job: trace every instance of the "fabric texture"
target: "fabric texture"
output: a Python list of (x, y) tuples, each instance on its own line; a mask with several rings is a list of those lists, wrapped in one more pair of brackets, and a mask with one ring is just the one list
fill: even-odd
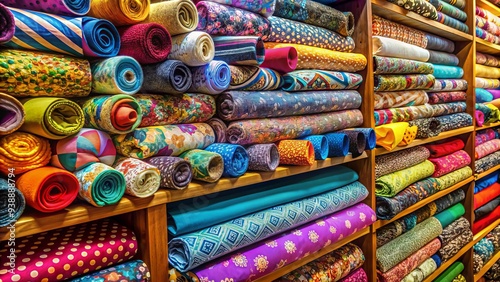
[(48, 164), (50, 160), (51, 151), (49, 141), (45, 139), (28, 133), (20, 132), (14, 132), (8, 135), (0, 137), (0, 170), (4, 175), (8, 175), (10, 173), (9, 168), (15, 168), (15, 173), (20, 174), (36, 168), (42, 167)]
[(476, 103), (481, 103), (490, 102), (493, 100), (493, 96), (490, 92), (485, 89), (479, 88), (477, 88), (475, 89)]
[(192, 74), (190, 68), (180, 61), (178, 60), (167, 60), (161, 63), (145, 65), (142, 66), (144, 79), (141, 89), (143, 92), (150, 93), (175, 94), (183, 94), (191, 87), (192, 81)]
[(435, 118), (419, 118), (421, 119), (416, 119), (408, 122), (409, 126), (417, 126), (417, 132), (415, 138), (420, 139), (421, 139), (438, 136), (441, 132), (442, 131), (440, 121)]
[(375, 184), (375, 194), (378, 196), (393, 197), (402, 190), (409, 185), (423, 178), (431, 176), (434, 172), (434, 165), (430, 162), (426, 160), (426, 161), (411, 167), (398, 171), (385, 175), (376, 179)]
[(151, 4), (150, 7), (148, 16), (144, 22), (157, 23), (165, 27), (172, 36), (182, 34), (190, 33), (191, 31), (195, 30), (198, 24), (198, 16), (196, 7), (191, 1), (185, 0), (175, 0), (171, 1), (165, 1)]
[(104, 282), (110, 277), (122, 280), (131, 281), (147, 281), (151, 279), (151, 274), (147, 265), (143, 261), (139, 260), (134, 260), (123, 263), (94, 272), (81, 277), (70, 280), (72, 282), (80, 282), (89, 281), (100, 282)]
[(166, 28), (159, 24), (155, 23), (146, 23), (142, 24), (137, 24), (117, 29), (120, 34), (121, 46), (118, 55), (128, 56), (133, 58), (142, 64), (150, 64), (162, 62), (166, 60), (172, 47), (171, 37)]
[(324, 160), (328, 157), (329, 151), (328, 141), (326, 137), (323, 135), (312, 135), (302, 138), (302, 140), (306, 140), (310, 142), (311, 142), (312, 145), (314, 150), (314, 155), (316, 160)]
[(57, 15), (74, 16), (82, 16), (88, 13), (90, 9), (90, 2), (92, 1), (84, 0), (71, 1), (65, 0), (57, 0), (53, 1), (43, 2), (36, 3), (36, 1), (24, 0), (20, 1), (12, 0), (2, 0), (1, 3), (7, 6), (12, 7), (28, 10), (33, 10)]
[(424, 48), (426, 48), (428, 44), (428, 38), (425, 33), (420, 30), (414, 29), (410, 27), (394, 22), (388, 20), (373, 14), (372, 19), (372, 35), (391, 38), (397, 40), (410, 44)]
[(160, 187), (160, 182), (161, 178), (159, 169), (152, 165), (140, 160), (131, 158), (123, 158), (117, 160), (113, 166), (118, 171), (124, 175), (126, 182), (126, 188), (125, 192), (126, 194), (141, 198), (146, 198), (154, 194)]
[(346, 134), (349, 139), (349, 151), (352, 155), (354, 158), (358, 157), (364, 152), (366, 145), (366, 139), (363, 133), (359, 131), (346, 130), (342, 130), (337, 132), (340, 132), (338, 133)]
[(430, 3), (424, 0), (403, 0), (399, 1), (395, 0), (387, 0), (387, 1), (395, 4), (405, 9), (416, 13), (422, 15), (422, 16), (433, 20), (437, 20), (437, 11), (435, 7)]
[(263, 42), (261, 38), (257, 36), (217, 36), (212, 39), (215, 47), (215, 52), (214, 59), (217, 60), (223, 61), (231, 65), (245, 65), (258, 66), (262, 64), (267, 56)]
[(373, 51), (373, 55), (390, 57), (394, 57), (403, 59), (414, 60), (424, 62), (428, 61), (429, 57), (429, 51), (423, 48), (413, 45), (394, 39), (386, 37), (376, 36), (372, 36)]
[[(500, 66), (500, 60), (496, 57), (489, 54), (481, 53), (476, 51), (476, 64), (486, 65), (487, 66), (496, 67)], [(477, 16), (476, 15), (476, 19), (481, 17)]]
[(466, 80), (460, 79), (436, 79), (434, 83), (434, 86), (428, 91), (431, 92), (454, 91), (459, 91), (466, 90), (468, 86), (468, 84)]
[(396, 123), (386, 124), (375, 127), (376, 138), (377, 138), (376, 144), (384, 148), (389, 151), (395, 148), (403, 141), (405, 133), (409, 126), (408, 122), (398, 122)]
[(160, 187), (163, 188), (177, 189), (181, 190), (187, 188), (192, 179), (192, 168), (189, 162), (188, 162), (183, 159), (178, 157), (161, 156), (159, 157), (154, 157), (143, 160), (159, 169), (160, 175)]
[(473, 208), (476, 209), (484, 205), (494, 199), (500, 196), (500, 183), (495, 182), (487, 187), (478, 192), (474, 194), (474, 203)]
[(25, 111), (22, 103), (15, 98), (9, 95), (0, 92), (0, 108), (2, 112), (0, 119), (0, 135), (7, 135), (17, 130), (21, 127), (24, 122), (25, 116)]
[(458, 91), (452, 92), (454, 91), (450, 92), (442, 92), (428, 93), (429, 101), (430, 104), (434, 104), (451, 102), (462, 101), (466, 101), (467, 96), (466, 92)]
[(274, 69), (275, 70), (282, 74), (291, 72), (295, 70), (297, 66), (298, 60), (298, 55), (297, 50), (293, 47), (282, 47), (284, 48), (268, 49), (265, 52), (265, 57), (264, 61), (261, 65), (261, 67)]
[(475, 221), (473, 224), (472, 230), (474, 234), (476, 234), (480, 231), (488, 226), (498, 219), (500, 216), (500, 206), (497, 206), (492, 212), (485, 216)]
[(445, 228), (443, 230), (442, 234), (440, 234), (438, 238), (442, 243), (443, 246), (447, 245), (455, 238), (466, 231), (466, 230), (470, 230), (471, 225), (470, 224), (464, 217), (460, 217), (460, 218), (454, 221), (449, 225)]
[(189, 162), (192, 168), (192, 174), (194, 179), (199, 180), (210, 183), (218, 181), (222, 176), (224, 172), (224, 161), (221, 155), (217, 153), (198, 149), (191, 149), (181, 154), (180, 157)]
[(490, 129), (481, 130), (476, 133), (475, 142), (475, 146), (479, 146), (491, 140), (492, 140), (496, 139), (496, 135), (494, 130), (490, 128)]
[(472, 124), (472, 116), (466, 113), (455, 113), (457, 114), (453, 114), (436, 117), (436, 119), (440, 122), (441, 126), (443, 132), (452, 130), (464, 127), (471, 126)]
[(444, 246), (437, 252), (440, 256), (443, 262), (447, 261), (453, 257), (456, 254), (467, 244), (473, 240), (473, 235), (471, 230), (469, 229), (468, 229), (459, 235), (451, 241), (446, 245)]
[(467, 33), (469, 32), (469, 30), (468, 26), (464, 23), (450, 16), (440, 12), (438, 12), (438, 17), (437, 21), (443, 24), (458, 30), (462, 32)]
[(478, 173), (482, 173), (490, 169), (499, 164), (500, 160), (498, 159), (500, 156), (500, 151), (498, 151), (484, 157), (480, 159), (475, 161), (475, 172)]
[(426, 38), (427, 40), (427, 44), (426, 48), (430, 50), (442, 51), (448, 53), (454, 53), (455, 49), (455, 43), (451, 40), (438, 36), (429, 33), (425, 33)]
[(349, 275), (344, 278), (338, 281), (345, 282), (357, 282), (361, 281), (363, 282), (368, 281), (368, 277), (366, 273), (363, 268), (358, 268), (350, 273)]
[(464, 266), (462, 262), (454, 262), (451, 266), (446, 269), (442, 274), (437, 277), (434, 281), (438, 282), (453, 281), (454, 277), (458, 276), (463, 270), (464, 268)]
[(366, 147), (365, 145), (365, 150), (373, 150), (376, 146), (376, 135), (374, 129), (370, 128), (361, 128), (357, 127), (359, 128), (347, 129), (344, 130), (349, 130), (356, 131), (362, 133), (365, 139)]
[(249, 156), (249, 165), (248, 169), (258, 171), (274, 171), (278, 167), (279, 163), (279, 152), (276, 145), (273, 143), (269, 144), (255, 144), (247, 147), (246, 149)]
[(234, 7), (260, 14), (265, 17), (270, 17), (275, 11), (276, 0), (262, 0), (251, 2), (243, 2), (231, 0), (211, 0), (211, 2), (216, 2), (222, 4), (228, 5)]
[(435, 77), (431, 74), (417, 74), (413, 75), (375, 75), (374, 77), (375, 91), (390, 91), (413, 90), (430, 90), (435, 84)]
[(201, 93), (214, 95), (219, 94), (228, 88), (230, 84), (231, 80), (231, 71), (227, 63), (220, 61), (213, 60), (206, 65), (192, 68), (191, 71), (193, 80), (190, 88), (189, 89), (190, 92)]
[[(200, 31), (196, 31), (174, 36), (172, 38), (172, 48), (170, 54), (168, 55), (168, 59), (178, 60), (191, 67), (202, 66), (207, 64), (214, 59), (215, 49), (214, 42), (209, 34)], [(176, 1), (165, 1), (157, 4), (172, 3)], [(192, 3), (190, 1), (184, 0), (184, 1)]]
[(465, 214), (465, 210), (464, 206), (460, 203), (458, 203), (444, 210), (434, 216), (440, 223), (443, 228), (445, 228), (453, 222)]
[(434, 72), (432, 73), (436, 79), (459, 79), (463, 77), (464, 73), (464, 72), (463, 68), (456, 66), (450, 66), (437, 64), (433, 64), (434, 68)]
[(227, 126), (224, 121), (218, 118), (211, 118), (205, 123), (207, 123), (211, 126), (215, 133), (216, 142), (219, 143), (226, 143), (226, 140)]
[(117, 56), (115, 57), (97, 61), (91, 64), (92, 76), (92, 92), (99, 94), (127, 94), (129, 95), (137, 93), (141, 87), (143, 79), (143, 73), (140, 65), (134, 58), (126, 56)]
[[(12, 181), (10, 182), (0, 177), (0, 199), (2, 199), (0, 202), (0, 211), (2, 212), (0, 216), (0, 227), (5, 227), (18, 220), (22, 215), (26, 206), (26, 202), (23, 194), (20, 190), (16, 188), (16, 185), (12, 186)], [(8, 202), (9, 196), (15, 200), (14, 204)]]
[(481, 219), (482, 217), (486, 216), (492, 212), (500, 203), (500, 197), (497, 197), (479, 208), (475, 210), (474, 209), (475, 220)]
[(500, 150), (500, 139), (495, 139), (488, 141), (478, 146), (476, 146), (475, 151), (475, 160), (480, 159), (485, 156), (492, 153), (497, 151)]
[(346, 134), (333, 132), (334, 133), (328, 133), (324, 135), (326, 137), (328, 145), (328, 157), (340, 157), (347, 156), (349, 152), (350, 139), (349, 138)]
[(487, 89), (492, 88), (496, 88), (500, 87), (500, 80), (496, 79), (492, 79), (486, 78), (476, 77), (475, 79), (476, 87), (479, 88), (483, 88)]
[(453, 103), (440, 104), (428, 105), (428, 104), (417, 106), (411, 106), (407, 107), (377, 110), (374, 112), (375, 120), (375, 124), (378, 125), (389, 123), (401, 122), (410, 121), (415, 119), (435, 117), (449, 114), (460, 113), (465, 112), (466, 108), (466, 102), (455, 102)]
[(466, 166), (471, 163), (471, 158), (465, 150), (460, 150), (447, 155), (442, 157), (432, 158), (428, 160), (434, 164), (435, 170), (432, 176), (435, 177), (439, 177), (448, 173)]
[(329, 90), (352, 89), (357, 89), (361, 84), (363, 80), (362, 76), (354, 73), (313, 70), (297, 70), (283, 75), (283, 90), (288, 91), (320, 90)]
[(228, 89), (232, 90), (255, 91), (268, 91), (275, 90), (281, 88), (283, 81), (281, 75), (277, 72), (272, 69), (252, 66), (229, 66), (231, 78), (230, 84)]
[(435, 261), (431, 258), (428, 258), (416, 268), (401, 280), (401, 282), (420, 282), (430, 275), (437, 269), (437, 265)]
[(113, 24), (117, 26), (130, 25), (135, 24), (144, 20), (147, 18), (150, 8), (150, 1), (146, 0), (142, 0), (136, 3), (132, 3), (125, 1), (114, 1), (96, 0), (92, 0), (90, 8), (89, 15), (98, 18), (102, 18), (109, 19)]
[(280, 157), (280, 164), (287, 165), (305, 165), (310, 166), (314, 163), (315, 157), (314, 153), (314, 149), (311, 142), (307, 140), (282, 140), (277, 143), (278, 150)]
[(417, 106), (427, 104), (429, 99), (426, 92), (423, 90), (408, 90), (410, 91), (392, 92), (375, 92), (374, 95), (375, 109), (383, 109), (400, 107)]
[(223, 159), (224, 169), (222, 176), (225, 177), (238, 177), (242, 175), (247, 171), (249, 162), (249, 157), (247, 151), (242, 146), (230, 144), (220, 143), (213, 143), (204, 150), (211, 152), (217, 153), (221, 155)]
[(496, 68), (498, 67), (483, 66), (485, 65), (476, 64), (475, 67), (476, 72), (476, 76), (484, 78), (492, 78), (496, 79), (500, 78), (500, 69)]
[(482, 178), (478, 179), (475, 183), (474, 192), (475, 194), (483, 190), (497, 182), (499, 175), (500, 172), (496, 171), (487, 175)]
[(437, 51), (429, 50), (430, 57), (429, 58), (428, 62), (430, 63), (443, 65), (454, 66), (458, 66), (459, 64), (459, 60), (457, 56), (453, 54), (450, 53)]
[(429, 74), (433, 74), (434, 70), (434, 65), (432, 64), (419, 61), (397, 58), (393, 57), (389, 57), (373, 56), (373, 64), (374, 74)]
[(411, 167), (423, 162), (430, 157), (430, 152), (426, 147), (420, 146), (410, 148), (389, 154), (386, 155), (376, 156), (375, 161), (375, 178), (378, 178), (384, 175), (404, 169)]

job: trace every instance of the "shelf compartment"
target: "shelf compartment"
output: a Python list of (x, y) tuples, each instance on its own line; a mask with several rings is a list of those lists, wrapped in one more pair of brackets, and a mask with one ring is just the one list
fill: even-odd
[(491, 224), (474, 235), (474, 242), (478, 242), (494, 229), (496, 227), (499, 225), (500, 225), (500, 219), (497, 219), (496, 221)]
[(480, 127), (476, 127), (476, 131), (480, 131), (486, 129), (495, 127), (500, 126), (500, 121), (498, 122), (486, 124), (482, 124), (484, 125)]
[(497, 55), (500, 54), (500, 45), (494, 44), (483, 39), (476, 37), (476, 49), (478, 52), (485, 53), (493, 55)]
[(482, 173), (476, 174), (475, 175), (475, 179), (476, 181), (494, 172), (498, 170), (500, 170), (500, 164), (498, 165), (497, 165), (490, 169)]
[(499, 7), (492, 3), (486, 0), (476, 0), (476, 6), (487, 10), (497, 16), (500, 16), (500, 7)]
[(454, 41), (473, 41), (473, 36), (445, 25), (433, 20), (424, 17), (416, 13), (407, 10), (395, 4), (390, 3), (385, 0), (371, 0), (373, 13), (389, 20), (394, 21), (407, 26), (444, 37)]
[(449, 260), (444, 263), (423, 281), (426, 282), (432, 282), (449, 267), (461, 257), (468, 251), (472, 248), (475, 243), (474, 239), (472, 241), (468, 243), (456, 254)]
[[(488, 261), (478, 273), (474, 275), (474, 282), (478, 281), (492, 266), (497, 261), (500, 259), (500, 251), (499, 251)], [(474, 242), (477, 243), (489, 233), (496, 227), (500, 224), (500, 219), (497, 219), (497, 220), (482, 230), (474, 236)]]

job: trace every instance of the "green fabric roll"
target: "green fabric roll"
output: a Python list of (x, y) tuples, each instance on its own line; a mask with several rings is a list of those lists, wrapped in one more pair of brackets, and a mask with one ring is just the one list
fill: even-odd
[(440, 177), (436, 178), (439, 186), (438, 186), (440, 190), (443, 190), (452, 186), (468, 178), (473, 175), (472, 169), (468, 166), (451, 172)]
[(432, 162), (426, 160), (421, 163), (411, 167), (388, 174), (376, 179), (375, 184), (376, 184), (375, 191), (376, 196), (389, 197), (394, 197), (398, 193), (413, 183), (430, 176), (434, 173), (434, 166)]
[(99, 207), (107, 205), (113, 205), (120, 201), (126, 190), (126, 181), (123, 173), (103, 163), (94, 163), (74, 173), (79, 181), (80, 185), (79, 195), (80, 197), (94, 206)]
[(192, 149), (181, 154), (180, 157), (184, 159), (190, 163), (192, 167), (193, 174), (193, 178), (199, 180), (207, 182), (214, 182), (218, 181), (221, 177), (223, 173), (224, 169), (224, 164), (222, 156), (220, 154), (199, 149)]
[(436, 282), (450, 282), (464, 270), (464, 266), (463, 263), (459, 262), (455, 262), (433, 281)]
[(444, 228), (465, 214), (465, 210), (464, 206), (460, 203), (458, 203), (453, 206), (439, 213), (434, 216), (437, 220), (438, 219), (441, 224), (442, 228)]
[(417, 225), (411, 230), (405, 233), (377, 249), (376, 252), (377, 266), (382, 272), (386, 272), (390, 269), (398, 264), (441, 234), (442, 230), (441, 223), (435, 217), (431, 217)]

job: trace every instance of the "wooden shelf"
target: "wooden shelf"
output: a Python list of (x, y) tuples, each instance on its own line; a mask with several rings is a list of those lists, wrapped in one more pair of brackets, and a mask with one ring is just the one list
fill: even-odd
[(496, 6), (496, 5), (486, 0), (476, 0), (476, 5), (491, 12), (492, 13), (497, 16), (500, 16), (500, 7)]
[(477, 281), (486, 274), (486, 273), (500, 258), (500, 251), (497, 251), (490, 260), (485, 264), (484, 265), (478, 273), (474, 275), (474, 280), (475, 282)]
[(371, 226), (376, 230), (403, 217), (409, 214), (442, 197), (466, 185), (475, 179), (472, 176), (450, 187), (440, 191), (420, 201), (399, 213), (393, 218), (389, 220), (378, 220)]
[(476, 38), (476, 49), (478, 52), (485, 53), (493, 55), (499, 55), (500, 53), (500, 45), (494, 44), (480, 38)]
[(304, 173), (320, 169), (338, 165), (366, 158), (369, 155), (365, 151), (361, 156), (354, 158), (350, 155), (343, 157), (328, 158), (328, 159), (321, 161), (317, 161), (311, 166), (280, 166), (273, 172), (248, 172), (238, 178), (224, 178), (215, 183), (191, 183), (185, 190), (168, 190), (168, 202), (173, 202), (214, 193), (233, 189), (254, 184), (281, 178), (288, 176)]
[(482, 124), (484, 125), (480, 127), (476, 127), (476, 131), (478, 131), (486, 129), (495, 127), (500, 126), (500, 122), (494, 122), (496, 123)]
[(407, 10), (395, 4), (393, 4), (385, 0), (371, 0), (373, 13), (389, 20), (397, 22), (410, 27), (438, 35), (454, 41), (473, 41), (473, 36), (430, 19), (424, 17), (416, 13)]
[(328, 246), (323, 248), (317, 252), (309, 255), (299, 260), (285, 266), (269, 274), (254, 281), (257, 282), (264, 282), (273, 281), (294, 270), (329, 253), (330, 253), (346, 244), (366, 235), (370, 234), (370, 226), (363, 229), (332, 244)]
[(498, 170), (500, 170), (500, 164), (498, 165), (497, 165), (490, 169), (484, 172), (479, 174), (475, 174), (475, 177), (476, 181), (494, 172)]
[(468, 243), (456, 254), (450, 259), (444, 263), (423, 281), (425, 282), (432, 282), (449, 267), (461, 257), (474, 246), (475, 242), (473, 239), (472, 241)]
[(375, 154), (376, 155), (382, 155), (387, 154), (406, 149), (441, 140), (463, 134), (468, 133), (474, 131), (474, 126), (470, 126), (462, 128), (461, 128), (454, 130), (443, 132), (438, 135), (439, 136), (422, 139), (416, 139), (408, 145), (406, 146), (401, 147), (397, 147), (394, 149), (390, 151), (380, 147), (374, 150)]

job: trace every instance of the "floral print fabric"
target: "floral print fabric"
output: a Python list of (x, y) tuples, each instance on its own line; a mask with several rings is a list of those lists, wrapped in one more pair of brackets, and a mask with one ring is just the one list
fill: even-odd
[(71, 280), (71, 282), (83, 282), (87, 281), (100, 282), (106, 282), (112, 279), (117, 279), (114, 281), (125, 281), (134, 282), (149, 281), (151, 276), (148, 266), (144, 262), (140, 260), (134, 260), (132, 261), (126, 262), (112, 267), (106, 268), (96, 272)]
[(374, 74), (432, 74), (434, 70), (434, 66), (432, 64), (419, 61), (397, 58), (389, 57), (373, 56), (374, 62)]
[(418, 89), (427, 90), (432, 89), (435, 79), (432, 74), (424, 74), (420, 75), (416, 74), (416, 75), (374, 75), (375, 84), (374, 91), (390, 91), (413, 90), (420, 90)]
[(160, 171), (156, 167), (140, 160), (131, 158), (125, 158), (117, 160), (113, 167), (124, 175), (126, 182), (126, 189), (125, 193), (136, 197), (145, 198), (154, 194), (160, 187), (160, 178), (161, 180)]
[(363, 81), (363, 79), (361, 75), (355, 73), (339, 72), (316, 70), (299, 70), (284, 74), (283, 77), (284, 83), (283, 90), (288, 91), (322, 90), (357, 89)]
[(456, 170), (466, 166), (471, 163), (471, 158), (465, 150), (459, 150), (443, 157), (433, 158), (428, 159), (435, 165), (435, 170), (432, 176), (435, 177), (439, 177)]
[(467, 96), (466, 92), (460, 91), (453, 91), (451, 92), (443, 92), (427, 93), (428, 97), (429, 98), (428, 103), (432, 104), (436, 104), (461, 101), (466, 101)]
[(428, 2), (424, 0), (386, 0), (389, 2), (396, 4), (401, 7), (402, 7), (407, 10), (412, 11), (425, 17), (433, 20), (437, 20), (438, 18), (437, 11), (435, 7), (431, 4)]
[(184, 152), (179, 156), (189, 162), (192, 168), (192, 172), (193, 178), (199, 180), (211, 183), (218, 181), (222, 177), (224, 170), (224, 163), (223, 159), (221, 155), (217, 153), (198, 149), (194, 149)]
[(394, 197), (398, 193), (411, 184), (417, 181), (430, 176), (434, 173), (434, 166), (430, 161), (425, 160), (424, 162), (408, 168), (385, 175), (375, 180), (375, 194), (378, 196), (390, 197)]

